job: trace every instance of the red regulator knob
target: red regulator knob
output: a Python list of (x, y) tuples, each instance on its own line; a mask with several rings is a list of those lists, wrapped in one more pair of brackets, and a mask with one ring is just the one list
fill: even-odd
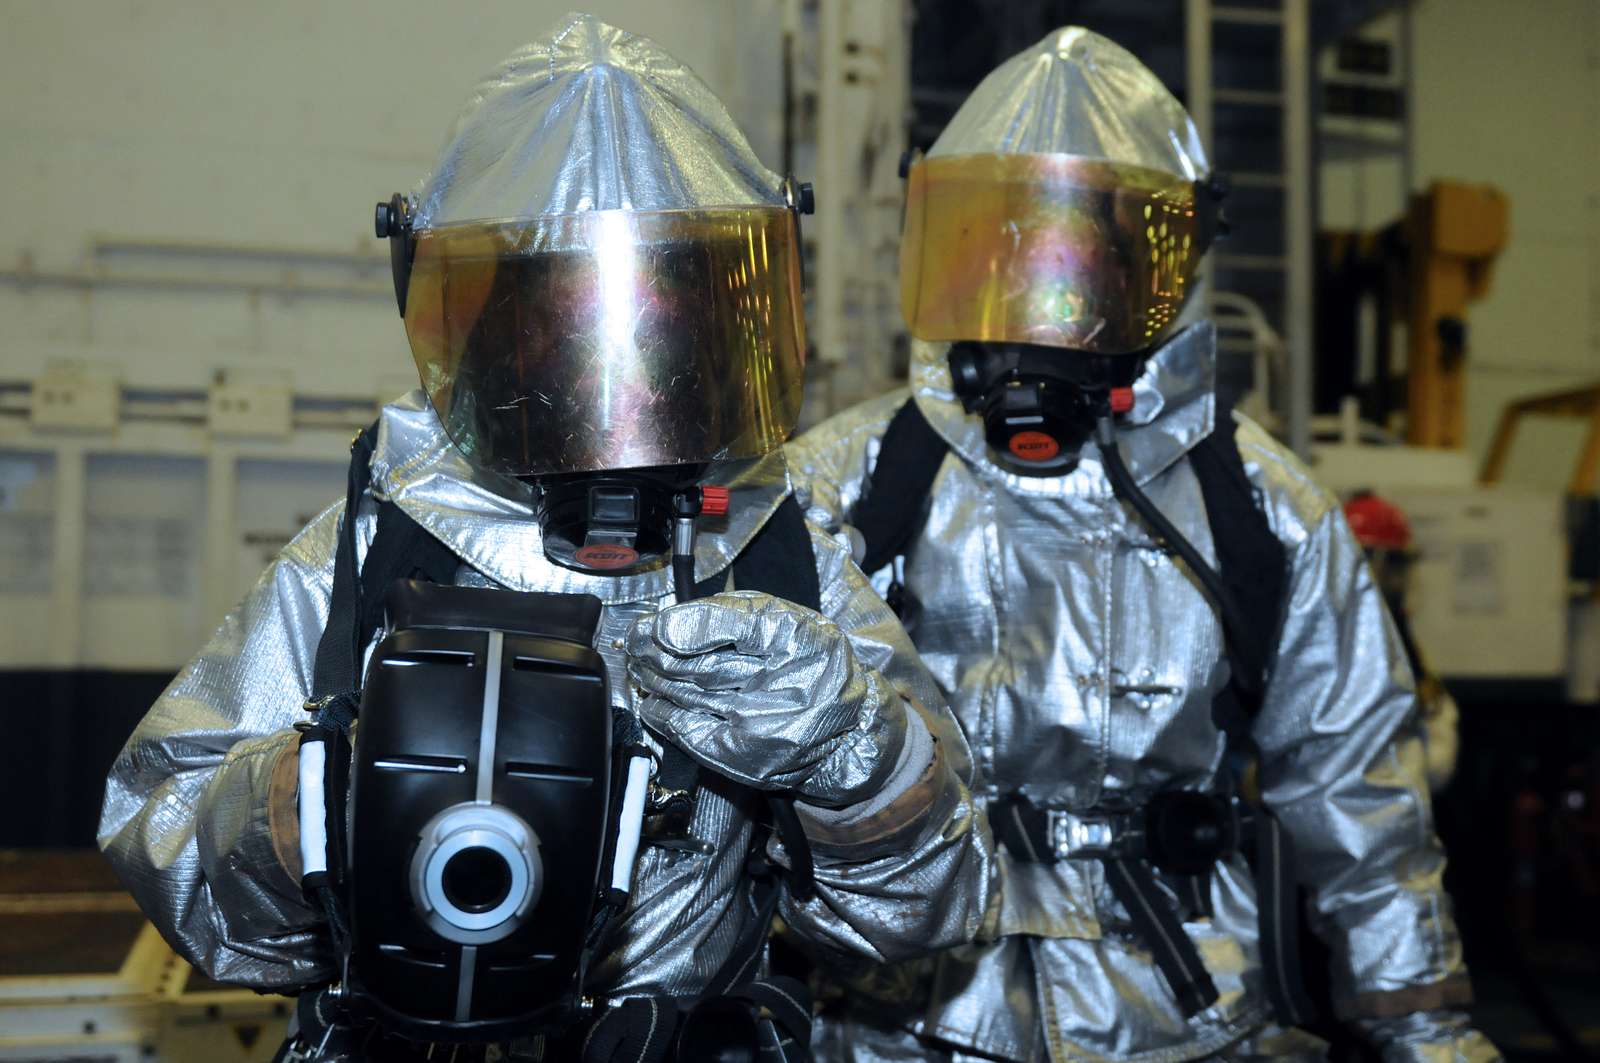
[(725, 515), (729, 512), (730, 504), (730, 489), (724, 486), (702, 486), (701, 491), (701, 511), (703, 515), (720, 517)]

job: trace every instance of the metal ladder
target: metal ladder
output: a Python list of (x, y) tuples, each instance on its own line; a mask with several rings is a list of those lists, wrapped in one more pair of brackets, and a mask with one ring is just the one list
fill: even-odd
[(1289, 446), (1307, 456), (1310, 442), (1314, 256), (1314, 196), (1310, 0), (1238, 0), (1234, 3), (1185, 0), (1187, 104), (1216, 169), (1230, 177), (1234, 234), (1213, 252), (1207, 289), (1241, 295), (1256, 305), (1283, 336), (1286, 346), (1285, 379), (1273, 405), (1282, 410)]

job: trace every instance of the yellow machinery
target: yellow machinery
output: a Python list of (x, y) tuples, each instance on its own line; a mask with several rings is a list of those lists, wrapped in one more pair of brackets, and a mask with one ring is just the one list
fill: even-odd
[(1404, 226), (1410, 256), (1408, 290), (1406, 294), (1408, 402), (1407, 442), (1419, 446), (1459, 448), (1465, 444), (1464, 372), (1467, 306), (1488, 293), (1494, 259), (1508, 240), (1508, 207), (1505, 195), (1491, 186), (1435, 180), (1425, 192), (1413, 197)]
[[(1384, 429), (1394, 430), (1393, 416), (1404, 406), (1405, 442), (1416, 447), (1455, 449), (1465, 444), (1464, 381), (1468, 342), (1467, 307), (1488, 294), (1494, 261), (1508, 239), (1508, 206), (1505, 196), (1492, 186), (1435, 180), (1425, 192), (1412, 196), (1404, 216), (1376, 231), (1326, 231), (1320, 234), (1318, 256), (1316, 405), (1329, 412), (1352, 396), (1360, 397), (1364, 416)], [(1392, 325), (1406, 325), (1406, 354), (1403, 369), (1391, 355)], [(1360, 380), (1360, 349), (1370, 342), (1372, 349), (1371, 379)], [(1370, 300), (1377, 320), (1362, 317), (1362, 305)], [(1405, 378), (1404, 396), (1397, 393), (1400, 372)]]
[[(1319, 364), (1320, 404), (1347, 401), (1339, 442), (1319, 444), (1315, 455), (1319, 479), (1336, 489), (1371, 488), (1402, 507), (1412, 524), (1418, 555), (1412, 575), (1412, 621), (1418, 637), (1447, 679), (1534, 685), (1564, 680), (1572, 700), (1600, 699), (1593, 658), (1600, 644), (1593, 600), (1572, 602), (1571, 587), (1587, 583), (1580, 561), (1591, 554), (1573, 517), (1582, 512), (1559, 492), (1520, 485), (1496, 485), (1520, 417), (1540, 413), (1591, 417), (1590, 438), (1571, 485), (1573, 494), (1593, 496), (1600, 457), (1600, 388), (1530, 398), (1509, 407), (1482, 475), (1465, 448), (1465, 389), (1468, 306), (1489, 294), (1495, 258), (1507, 243), (1509, 209), (1505, 196), (1494, 187), (1438, 180), (1412, 198), (1405, 216), (1377, 233), (1324, 233), (1321, 333), (1326, 345)], [(1391, 417), (1404, 407), (1403, 446), (1366, 446), (1356, 412), (1359, 401), (1370, 419), (1391, 432), (1401, 427)], [(1388, 340), (1396, 321), (1407, 325), (1404, 398), (1391, 389), (1400, 367), (1389, 362)], [(1356, 379), (1363, 330), (1376, 324), (1371, 383)], [(1376, 302), (1375, 323), (1359, 313), (1363, 302)]]
[(1526, 415), (1539, 415), (1584, 419), (1589, 422), (1586, 437), (1567, 489), (1569, 495), (1579, 499), (1595, 496), (1600, 489), (1600, 383), (1528, 397), (1508, 403), (1502, 413), (1498, 427), (1479, 477), (1485, 485), (1499, 482), (1519, 424)]
[(1498, 484), (1519, 425), (1526, 416), (1539, 415), (1587, 420), (1587, 431), (1567, 487), (1570, 592), (1568, 652), (1568, 697), (1575, 702), (1600, 703), (1600, 383), (1518, 399), (1506, 405), (1479, 478), (1482, 485)]
[(267, 1063), (283, 1040), (292, 1000), (210, 983), (172, 952), (118, 884), (97, 851), (0, 851), (0, 1063)]

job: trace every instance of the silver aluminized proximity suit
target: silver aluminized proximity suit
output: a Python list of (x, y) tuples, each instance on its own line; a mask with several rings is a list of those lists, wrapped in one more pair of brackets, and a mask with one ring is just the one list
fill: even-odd
[[(725, 525), (703, 531), (692, 548), (692, 581), (721, 580), (791, 492), (781, 442), (799, 408), (798, 272), (792, 245), (766, 243), (794, 230), (778, 186), (708, 88), (656, 45), (584, 16), (571, 16), (492, 73), (464, 111), (417, 209), (418, 248), (405, 322), (425, 388), (383, 409), (359, 512), (332, 505), (292, 541), (143, 719), (111, 769), (98, 840), (143, 909), (184, 956), (215, 979), (269, 990), (316, 983), (335, 973), (328, 939), (297, 878), (294, 759), (318, 643), (327, 620), (340, 525), (355, 520), (357, 563), (372, 544), (379, 502), (391, 503), (458, 558), (457, 584), (595, 595), (604, 604), (596, 644), (610, 674), (612, 699), (714, 772), (753, 785), (791, 788), (817, 863), (814, 900), (784, 899), (784, 920), (820, 946), (882, 961), (969, 939), (978, 926), (991, 863), (987, 837), (969, 791), (972, 763), (961, 732), (899, 626), (841, 546), (810, 530), (821, 613), (767, 596), (723, 595), (674, 606), (673, 576), (661, 565), (614, 576), (582, 569), (582, 548), (557, 565), (536, 516), (540, 488), (517, 476), (682, 465), (731, 495)], [(589, 977), (588, 991), (598, 998), (699, 994), (755, 916), (746, 865), (755, 829), (736, 788), (706, 771), (687, 830), (705, 851), (645, 846), (634, 870), (629, 905)], [(713, 259), (743, 253), (740, 277), (718, 275), (729, 300), (714, 306), (697, 283)], [(698, 324), (745, 338), (713, 345)]]
[[(318, 919), (275, 851), (267, 799), (272, 770), (295, 743), (314, 656), (326, 617), (341, 503), (320, 514), (285, 550), (147, 714), (112, 767), (99, 840), (141, 906), (179, 951), (215, 979), (266, 989), (304, 985), (329, 973), (330, 956)], [(859, 666), (878, 671), (920, 705), (928, 734), (939, 737), (937, 763), (927, 762), (909, 784), (920, 793), (915, 821), (878, 825), (893, 844), (877, 852), (859, 846), (848, 860), (826, 858), (828, 831), (816, 824), (818, 898), (805, 905), (785, 902), (785, 920), (825, 945), (886, 960), (969, 938), (979, 918), (989, 855), (965, 783), (972, 770), (964, 742), (894, 619), (835, 541), (819, 533), (813, 535), (826, 616), (848, 636)], [(419, 392), (383, 411), (372, 489), (394, 503), (462, 558), (459, 584), (598, 594), (606, 604), (596, 645), (610, 669), (614, 698), (629, 689), (620, 642), (634, 621), (673, 602), (665, 572), (610, 578), (574, 572), (546, 561), (526, 498), (510, 497), (462, 460)], [(648, 993), (693, 995), (725, 957), (749, 910), (742, 874), (753, 825), (714, 785), (703, 790), (689, 833), (715, 844), (710, 855), (645, 848), (635, 875), (634, 903), (594, 981), (611, 997)], [(726, 469), (736, 508), (725, 534), (701, 536), (696, 560), (702, 579), (725, 569), (789, 490), (781, 454)], [(362, 543), (371, 541), (372, 513), (361, 513)]]
[[(914, 342), (910, 388), (837, 415), (791, 445), (790, 458), (811, 518), (861, 543), (851, 523), (875, 468), (887, 425), (908, 397), (948, 448), (899, 569), (913, 640), (953, 706), (977, 758), (983, 799), (1021, 793), (1071, 827), (1174, 788), (1205, 792), (1229, 772), (1212, 702), (1230, 676), (1217, 614), (1190, 574), (1114, 494), (1095, 442), (1084, 442), (1078, 462), (1055, 475), (1020, 475), (997, 462), (981, 419), (956, 399), (945, 343)], [(1313, 928), (1332, 950), (1336, 1003), (1393, 1059), (1487, 1059), (1495, 1052), (1456, 1009), (1470, 998), (1457, 935), (1440, 881), (1445, 858), (1433, 831), (1411, 676), (1381, 596), (1336, 501), (1280, 443), (1241, 417), (1236, 437), (1246, 476), (1288, 561), (1286, 602), (1270, 680), (1252, 728), (1262, 799), (1295, 842)], [(978, 943), (882, 977), (884, 1002), (823, 1016), (820, 1056), (834, 1059), (1179, 1060), (1209, 1056), (1321, 1056), (1320, 1041), (1273, 1025), (1264, 990), (1255, 889), (1243, 856), (1224, 856), (1209, 877), (1209, 917), (1192, 909), (1184, 927), (1221, 995), (1214, 1004), (1186, 1020), (1095, 859), (1039, 863), (1002, 848), (985, 930)], [(982, 154), (1082, 157), (1195, 180), (1208, 169), (1188, 116), (1152, 74), (1114, 44), (1084, 30), (1064, 29), (1004, 64), (974, 92), (928, 155), (956, 169)], [(1212, 565), (1218, 553), (1190, 453), (1214, 428), (1214, 328), (1204, 321), (1171, 335), (1148, 356), (1115, 434), (1134, 481)], [(1028, 246), (1030, 218), (1021, 216), (988, 258), (949, 270), (951, 291), (987, 291), (985, 330), (1032, 318), (1018, 287), (995, 283), (1005, 256)], [(1056, 267), (1095, 242), (1082, 218), (1065, 217), (1028, 268)], [(1105, 335), (1094, 317), (1061, 325), (1080, 349)], [(1090, 279), (1114, 288), (1120, 260), (1106, 253)], [(954, 320), (954, 298), (924, 299), (917, 311)], [(888, 567), (872, 575), (882, 590), (892, 577)]]

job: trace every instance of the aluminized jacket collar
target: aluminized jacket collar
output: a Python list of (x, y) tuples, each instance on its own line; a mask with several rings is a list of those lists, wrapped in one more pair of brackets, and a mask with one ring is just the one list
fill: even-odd
[[(540, 529), (534, 514), (534, 492), (527, 484), (482, 470), (466, 460), (450, 441), (420, 388), (383, 408), (372, 466), (374, 494), (392, 501), (481, 574), (510, 589), (594, 594), (607, 604), (658, 598), (671, 592), (670, 572), (664, 568), (621, 577), (584, 574), (551, 563), (544, 554)], [(726, 569), (792, 489), (782, 449), (759, 458), (714, 464), (704, 482), (729, 487), (734, 499), (724, 528), (710, 527), (696, 538), (695, 577), (700, 581)]]
[[(1215, 414), (1215, 325), (1201, 320), (1175, 335), (1152, 354), (1134, 385), (1135, 408), (1120, 419), (1119, 443), (1124, 457), (1138, 484), (1147, 484), (1213, 430)], [(1006, 472), (992, 461), (981, 417), (966, 413), (954, 393), (947, 357), (949, 344), (914, 341), (911, 372), (912, 395), (929, 423), (980, 476), (1003, 484), (1010, 491), (1027, 494), (1098, 496), (1109, 494), (1109, 481), (1101, 474), (1098, 453), (1092, 442), (1084, 445), (1081, 460), (1071, 473), (1057, 477), (1024, 476)]]

